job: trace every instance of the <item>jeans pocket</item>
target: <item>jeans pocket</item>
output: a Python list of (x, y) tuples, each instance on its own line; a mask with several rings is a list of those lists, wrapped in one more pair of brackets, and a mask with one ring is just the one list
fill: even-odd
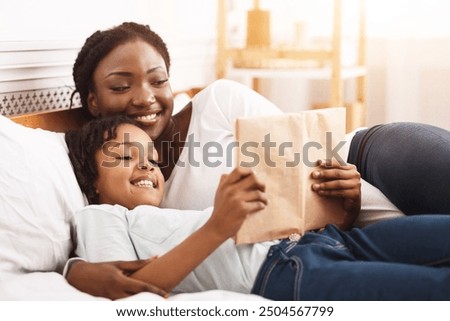
[(308, 233), (303, 236), (299, 242), (300, 245), (310, 245), (308, 244), (314, 245), (333, 248), (336, 249), (346, 249), (346, 246), (334, 237), (329, 236), (323, 233)]
[(270, 249), (267, 257), (261, 267), (251, 293), (259, 295), (272, 300), (283, 301), (300, 300), (300, 290), (302, 271), (302, 263), (300, 258), (296, 256), (290, 256), (285, 253), (282, 248), (275, 246)]

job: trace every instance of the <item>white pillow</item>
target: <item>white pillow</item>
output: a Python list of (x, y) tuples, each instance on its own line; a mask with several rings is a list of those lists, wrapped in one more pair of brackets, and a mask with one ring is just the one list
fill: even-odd
[(61, 271), (72, 249), (71, 233), (73, 229), (73, 213), (86, 205), (83, 195), (78, 185), (69, 159), (63, 134), (37, 129), (31, 129), (15, 123), (4, 116), (0, 116), (0, 275), (7, 275), (1, 272), (20, 273), (35, 271)]

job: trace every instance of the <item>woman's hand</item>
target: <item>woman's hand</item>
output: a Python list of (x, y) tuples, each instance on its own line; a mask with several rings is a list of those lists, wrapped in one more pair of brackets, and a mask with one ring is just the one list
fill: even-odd
[(151, 292), (162, 296), (167, 297), (167, 292), (149, 284), (129, 277), (129, 275), (141, 268), (150, 262), (150, 260), (124, 261), (97, 263), (91, 263), (80, 260), (73, 263), (68, 272), (67, 277), (67, 282), (79, 290), (95, 296), (104, 297), (114, 300), (124, 298), (142, 292)]
[(338, 226), (342, 229), (349, 229), (359, 214), (361, 206), (361, 187), (360, 174), (354, 165), (350, 164), (341, 165), (334, 159), (331, 164), (324, 161), (318, 161), (318, 168), (312, 172), (312, 178), (317, 180), (312, 186), (313, 191), (317, 192), (319, 195), (329, 197), (339, 197), (344, 199), (343, 204), (346, 215), (343, 225)]
[(251, 214), (264, 209), (268, 201), (265, 191), (265, 184), (258, 180), (252, 169), (246, 168), (236, 167), (229, 175), (222, 175), (215, 195), (214, 208), (210, 221), (213, 222), (218, 233), (227, 238), (235, 235), (248, 214)]

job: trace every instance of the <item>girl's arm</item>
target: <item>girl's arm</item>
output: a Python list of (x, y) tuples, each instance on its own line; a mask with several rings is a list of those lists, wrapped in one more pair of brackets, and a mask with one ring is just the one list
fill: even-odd
[(210, 219), (200, 228), (176, 247), (164, 255), (152, 261), (131, 276), (169, 292), (225, 241), (236, 234), (247, 215), (263, 209), (267, 203), (267, 198), (264, 192), (265, 186), (257, 180), (251, 169), (237, 168), (228, 175), (223, 175), (220, 182), (216, 193), (213, 212)]
[(313, 171), (311, 176), (318, 181), (312, 185), (312, 189), (322, 196), (343, 198), (343, 204), (346, 215), (343, 223), (339, 225), (339, 228), (345, 230), (350, 228), (353, 224), (360, 212), (361, 206), (361, 186), (360, 175), (355, 166), (351, 164), (347, 164), (341, 165), (334, 159), (331, 164), (328, 164), (324, 161), (320, 161), (318, 169)]

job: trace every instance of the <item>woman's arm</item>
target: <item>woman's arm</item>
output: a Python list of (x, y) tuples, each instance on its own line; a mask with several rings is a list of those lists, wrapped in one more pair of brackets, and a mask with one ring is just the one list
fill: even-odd
[(250, 169), (238, 168), (228, 175), (223, 175), (217, 190), (214, 205), (214, 210), (210, 218), (204, 225), (176, 247), (164, 255), (152, 261), (144, 267), (131, 275), (132, 277), (156, 286), (169, 292), (226, 240), (235, 235), (247, 215), (263, 209), (267, 203), (267, 198), (264, 192), (265, 186), (256, 179), (256, 177)]
[(351, 164), (347, 164), (341, 165), (334, 159), (331, 164), (320, 160), (318, 169), (313, 171), (311, 176), (318, 181), (312, 185), (312, 189), (322, 196), (343, 198), (343, 204), (346, 215), (343, 222), (339, 227), (344, 230), (349, 229), (353, 224), (360, 212), (361, 206), (361, 186), (360, 175), (355, 166)]
[(168, 293), (151, 284), (131, 278), (127, 276), (150, 262), (147, 260), (127, 261), (123, 261), (96, 263), (92, 263), (80, 260), (73, 262), (66, 276), (68, 283), (79, 290), (95, 296), (104, 297), (114, 300), (124, 298), (142, 292), (151, 292), (166, 297)]

